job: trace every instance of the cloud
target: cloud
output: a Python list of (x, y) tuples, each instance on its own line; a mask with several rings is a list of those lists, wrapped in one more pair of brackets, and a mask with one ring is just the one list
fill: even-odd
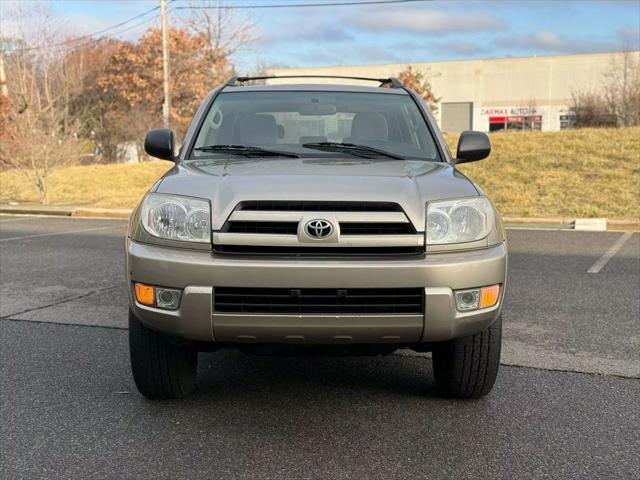
[(506, 48), (515, 49), (529, 49), (534, 50), (538, 49), (545, 50), (555, 50), (564, 49), (568, 46), (568, 42), (560, 38), (558, 34), (546, 31), (539, 31), (532, 34), (515, 34), (499, 39), (496, 43)]
[(401, 61), (403, 55), (394, 49), (390, 49), (382, 48), (371, 45), (358, 45), (350, 52), (351, 56), (351, 62), (358, 64), (359, 63), (397, 63)]
[(344, 65), (373, 64), (371, 63), (397, 63), (401, 60), (397, 55), (397, 51), (393, 49), (382, 48), (374, 46), (356, 44), (346, 49), (325, 48), (322, 46), (317, 46), (304, 49), (304, 51), (297, 50), (288, 54), (276, 53), (276, 52), (269, 54), (269, 63), (285, 63), (294, 66), (300, 65), (311, 66)]
[(420, 42), (413, 40), (403, 41), (392, 45), (393, 50), (401, 53), (401, 58), (399, 58), (399, 64), (414, 58), (423, 61), (428, 58), (470, 57), (487, 53), (486, 45), (487, 41), (479, 41), (473, 42), (461, 39), (443, 40), (430, 40), (427, 42)]
[(453, 40), (451, 41), (443, 42), (439, 44), (440, 51), (454, 55), (467, 56), (471, 56), (486, 53), (486, 48), (477, 42), (471, 42), (463, 40)]
[(495, 47), (510, 50), (522, 50), (534, 53), (578, 53), (612, 51), (620, 49), (619, 41), (612, 39), (601, 40), (584, 37), (575, 37), (571, 38), (548, 31), (541, 30), (528, 34), (514, 34), (502, 36), (497, 38), (494, 43)]
[(370, 9), (353, 18), (349, 18), (351, 23), (365, 29), (381, 31), (398, 31), (436, 35), (454, 32), (467, 32), (491, 31), (502, 28), (504, 24), (499, 18), (483, 13), (455, 13), (432, 9), (410, 8), (402, 9)]
[[(272, 45), (281, 43), (302, 42), (324, 43), (345, 42), (356, 40), (354, 35), (338, 23), (329, 23), (318, 18), (312, 20), (293, 17), (279, 20), (276, 25), (270, 25), (268, 29), (261, 29), (260, 43), (264, 45)], [(304, 23), (304, 28), (301, 29), (296, 26)]]

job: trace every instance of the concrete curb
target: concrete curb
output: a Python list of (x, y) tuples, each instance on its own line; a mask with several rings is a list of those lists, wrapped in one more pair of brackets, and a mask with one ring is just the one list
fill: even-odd
[(611, 219), (606, 221), (608, 225), (617, 229), (640, 230), (640, 220), (622, 219)]
[(541, 217), (535, 218), (525, 217), (505, 216), (503, 218), (503, 222), (509, 224), (542, 224), (565, 225), (571, 225), (576, 218), (570, 217), (559, 216), (553, 217)]
[[(109, 218), (126, 219), (130, 217), (132, 209), (115, 209), (91, 207), (42, 206), (34, 205), (26, 206), (0, 205), (0, 213), (19, 215), (42, 215)], [(560, 216), (539, 218), (505, 216), (502, 221), (508, 226), (534, 226), (544, 228), (572, 229), (576, 219), (572, 217)], [(607, 230), (640, 230), (640, 219), (606, 219)]]
[[(567, 229), (573, 229), (577, 219), (574, 217), (550, 217), (540, 218), (518, 217), (513, 217), (505, 216), (502, 221), (508, 226), (532, 226)], [(636, 231), (640, 230), (640, 219), (606, 219), (606, 230), (632, 230)]]
[(96, 217), (117, 218), (121, 218), (128, 219), (131, 215), (132, 209), (117, 209), (95, 208), (77, 208), (72, 216), (83, 217)]
[(42, 215), (65, 216), (72, 216), (76, 209), (73, 207), (64, 207), (42, 206), (36, 205), (26, 206), (0, 205), (0, 213), (19, 215)]
[(114, 209), (86, 207), (68, 207), (46, 206), (39, 206), (35, 205), (31, 206), (0, 205), (0, 213), (18, 215), (41, 215), (62, 216), (85, 217), (97, 217), (108, 218), (127, 219), (131, 216), (132, 209)]

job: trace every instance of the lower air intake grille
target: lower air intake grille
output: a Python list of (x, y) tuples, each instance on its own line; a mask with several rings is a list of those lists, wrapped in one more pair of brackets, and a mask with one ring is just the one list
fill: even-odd
[(214, 244), (213, 249), (215, 253), (233, 255), (275, 256), (290, 257), (363, 257), (370, 256), (375, 257), (398, 256), (418, 256), (424, 254), (424, 247), (405, 247), (401, 246), (381, 247), (312, 247), (278, 246), (242, 245), (228, 245)]
[(312, 289), (222, 287), (216, 287), (214, 291), (215, 311), (223, 313), (286, 314), (423, 314), (423, 288), (365, 288), (343, 289)]

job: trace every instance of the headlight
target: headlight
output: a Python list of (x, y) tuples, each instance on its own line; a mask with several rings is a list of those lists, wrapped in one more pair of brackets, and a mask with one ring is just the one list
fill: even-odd
[(210, 206), (208, 200), (166, 194), (150, 193), (145, 198), (142, 205), (141, 219), (143, 227), (150, 235), (163, 239), (194, 242), (211, 243), (211, 232), (210, 221), (211, 215)]
[(492, 231), (495, 221), (493, 209), (489, 201), (484, 197), (469, 198), (452, 200), (431, 202), (427, 204), (426, 229), (426, 245), (463, 243), (483, 239)]

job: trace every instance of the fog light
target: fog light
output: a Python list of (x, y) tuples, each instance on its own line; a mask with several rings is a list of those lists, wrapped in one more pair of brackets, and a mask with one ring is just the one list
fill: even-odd
[(480, 303), (479, 308), (486, 308), (494, 306), (498, 302), (500, 291), (500, 284), (481, 288)]
[(151, 286), (139, 283), (135, 283), (134, 287), (136, 299), (139, 303), (150, 306), (154, 305), (154, 288)]
[(459, 311), (466, 311), (475, 310), (478, 308), (480, 301), (480, 289), (471, 289), (467, 290), (455, 291), (456, 306)]
[(470, 311), (492, 307), (497, 304), (500, 294), (500, 284), (475, 289), (461, 290), (455, 292), (456, 307), (458, 311)]
[(158, 308), (174, 310), (178, 308), (180, 302), (180, 298), (181, 294), (180, 290), (166, 288), (156, 287), (156, 304)]

